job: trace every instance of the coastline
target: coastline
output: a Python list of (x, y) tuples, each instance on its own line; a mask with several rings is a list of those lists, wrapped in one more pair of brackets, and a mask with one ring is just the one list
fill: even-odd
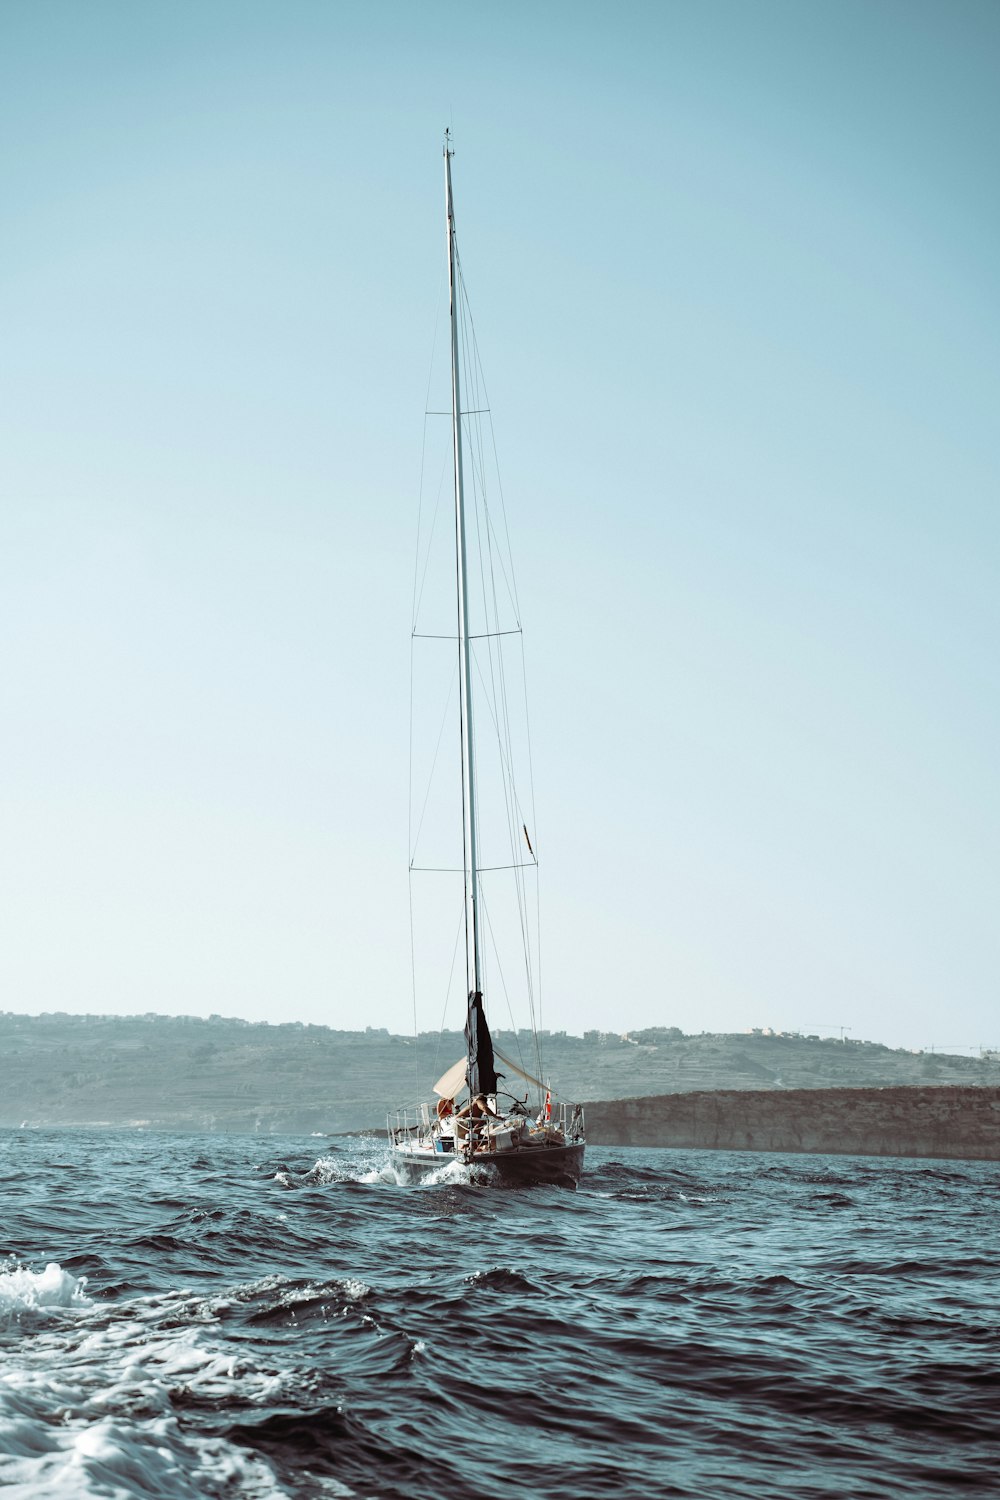
[[(772, 1090), (708, 1090), (585, 1102), (588, 1144), (599, 1147), (620, 1146), (988, 1161), (1000, 1161), (1000, 1086), (904, 1085), (899, 1086)], [(384, 1125), (375, 1122), (345, 1130), (303, 1129), (301, 1123), (278, 1112), (271, 1116), (179, 1123), (168, 1118), (68, 1119), (30, 1118), (20, 1128), (47, 1130), (122, 1130), (211, 1135), (254, 1134), (258, 1136), (309, 1135), (332, 1140), (384, 1136)], [(6, 1121), (0, 1128), (17, 1130), (18, 1126)]]
[(752, 1091), (730, 1090), (659, 1095), (587, 1103), (588, 1142), (602, 1146), (630, 1146), (1000, 1161), (1000, 1088), (989, 1086), (903, 1085), (899, 1086)]

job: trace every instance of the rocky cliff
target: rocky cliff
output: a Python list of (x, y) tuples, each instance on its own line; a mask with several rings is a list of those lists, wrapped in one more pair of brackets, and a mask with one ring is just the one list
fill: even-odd
[(992, 1160), (1000, 1160), (1000, 1087), (918, 1086), (841, 1088), (757, 1092), (729, 1090), (623, 1099), (587, 1104), (587, 1137), (592, 1144)]

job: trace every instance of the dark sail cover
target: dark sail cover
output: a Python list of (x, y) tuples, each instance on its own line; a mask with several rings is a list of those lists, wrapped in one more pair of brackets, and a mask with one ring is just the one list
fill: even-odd
[(465, 1030), (468, 1059), (467, 1081), (471, 1097), (494, 1094), (497, 1088), (497, 1079), (492, 1041), (484, 1013), (482, 993), (476, 992), (469, 996), (468, 1014)]

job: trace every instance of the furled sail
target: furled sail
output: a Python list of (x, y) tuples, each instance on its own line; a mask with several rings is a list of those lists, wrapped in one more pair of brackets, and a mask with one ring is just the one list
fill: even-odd
[(465, 1033), (468, 1059), (468, 1085), (471, 1096), (496, 1094), (497, 1084), (493, 1046), (484, 1011), (482, 994), (477, 991), (470, 995)]

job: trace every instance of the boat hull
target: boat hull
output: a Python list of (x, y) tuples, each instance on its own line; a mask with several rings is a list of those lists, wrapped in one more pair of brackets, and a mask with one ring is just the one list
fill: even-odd
[[(566, 1145), (512, 1149), (475, 1155), (467, 1165), (486, 1168), (492, 1177), (504, 1184), (527, 1185), (538, 1183), (575, 1186), (583, 1171), (585, 1145), (580, 1142)], [(433, 1173), (439, 1171), (456, 1158), (451, 1153), (414, 1152), (392, 1148), (392, 1164), (401, 1178), (410, 1184), (424, 1181)]]

